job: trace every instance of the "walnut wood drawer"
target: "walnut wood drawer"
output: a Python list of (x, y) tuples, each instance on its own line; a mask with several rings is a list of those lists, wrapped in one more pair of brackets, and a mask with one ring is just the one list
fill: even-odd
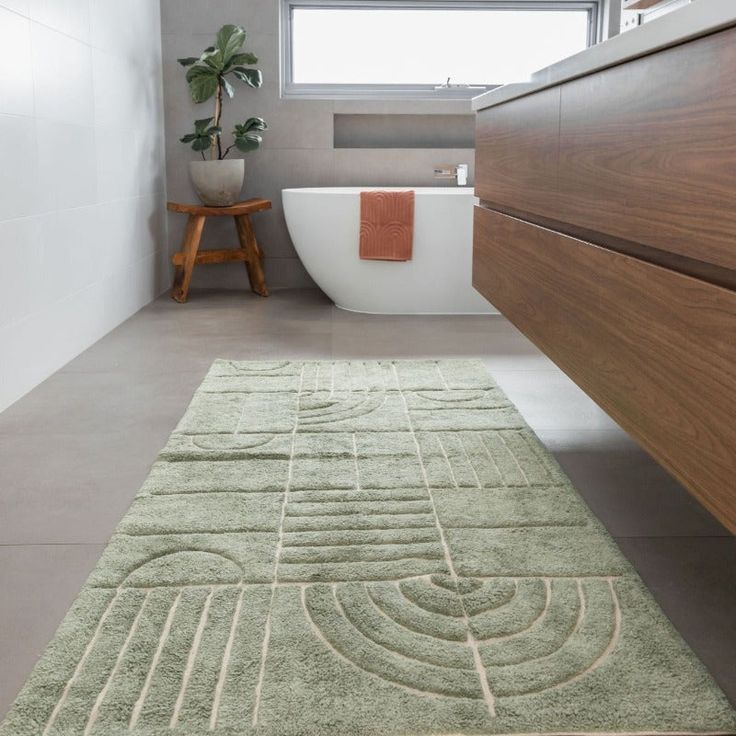
[(476, 121), (475, 195), (499, 209), (506, 208), (553, 218), (558, 211), (557, 191), (560, 100), (561, 91), (559, 87), (478, 112)]
[(736, 292), (477, 206), (475, 212), (473, 285), (542, 350), (733, 531), (736, 526)]
[(557, 192), (559, 197), (557, 218), (574, 226), (723, 268), (736, 271), (736, 29), (730, 29), (566, 83), (561, 89), (561, 120)]
[(479, 111), (476, 126), (476, 194), (487, 206), (718, 283), (736, 286), (736, 28), (732, 28)]

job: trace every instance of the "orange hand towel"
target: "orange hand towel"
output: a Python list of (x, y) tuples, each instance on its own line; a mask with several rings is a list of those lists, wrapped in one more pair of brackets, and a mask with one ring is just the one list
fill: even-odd
[(385, 191), (360, 192), (361, 211), (359, 255), (361, 259), (400, 261), (411, 261), (414, 223), (414, 191), (389, 192)]

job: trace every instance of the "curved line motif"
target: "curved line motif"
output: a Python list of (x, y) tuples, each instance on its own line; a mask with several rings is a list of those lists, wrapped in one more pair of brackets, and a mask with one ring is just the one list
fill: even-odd
[[(329, 394), (325, 397), (312, 396), (308, 402), (302, 402), (302, 406), (300, 412), (300, 416), (308, 418), (324, 416), (324, 412), (347, 411), (360, 407), (370, 400), (371, 395), (367, 393), (361, 393), (353, 392), (342, 398), (329, 398)], [(324, 391), (314, 390), (313, 394), (324, 394)]]
[[(424, 664), (428, 664), (448, 669), (472, 670), (474, 666), (471, 657), (466, 666), (441, 663), (436, 660), (424, 659), (414, 654), (403, 652), (383, 644), (373, 633), (369, 626), (365, 632), (353, 620), (347, 610), (344, 603), (341, 603), (341, 608), (354, 627), (362, 633), (384, 649), (397, 655)], [(449, 640), (438, 640), (428, 635), (415, 632), (390, 618), (383, 610), (378, 607), (368, 593), (364, 583), (362, 587), (367, 602), (378, 615), (391, 625), (425, 640), (429, 643), (439, 643), (450, 644)], [(457, 642), (458, 652), (468, 649), (462, 643)]]
[[(497, 642), (511, 640), (523, 636), (533, 628), (541, 623), (547, 615), (552, 599), (552, 592), (551, 581), (545, 578), (546, 597), (544, 607), (537, 616), (530, 622), (528, 626), (521, 630), (504, 635), (493, 637), (483, 638), (476, 639), (480, 643)], [(517, 584), (514, 595), (510, 600), (518, 593), (518, 586)]]
[[(247, 442), (243, 440), (249, 435), (240, 435), (235, 436), (233, 435), (203, 435), (210, 439), (214, 438), (217, 442), (209, 444), (198, 441), (198, 437), (193, 435), (189, 436), (190, 444), (202, 450), (245, 450), (261, 448), (273, 442), (278, 438), (276, 434), (268, 436), (264, 440), (255, 442)], [(258, 435), (253, 435), (253, 437), (258, 437)]]
[(468, 600), (469, 597), (480, 593), (492, 583), (489, 581), (485, 581), (478, 590), (463, 595), (464, 601), (464, 606), (471, 619), (476, 616), (492, 611), (498, 610), (511, 603), (518, 594), (519, 590), (518, 584), (518, 580), (514, 579), (512, 588), (501, 601), (485, 606), (472, 605), (472, 612)]
[(401, 583), (404, 581), (397, 581), (397, 587), (402, 597), (411, 605), (427, 613), (445, 618), (456, 620), (462, 620), (464, 614), (460, 613), (456, 615), (443, 613), (435, 609), (428, 608), (424, 606), (419, 602), (414, 600), (407, 595), (404, 591)]
[[(224, 554), (207, 550), (191, 549), (170, 551), (151, 556), (129, 571), (120, 583), (118, 587), (123, 588), (136, 588), (141, 586), (133, 585), (125, 585), (130, 577), (144, 568), (151, 563), (170, 557), (188, 553), (193, 554), (200, 554), (221, 559), (233, 565), (238, 569), (240, 577), (238, 581), (228, 581), (228, 584), (236, 584), (243, 581), (243, 570), (240, 563)], [(168, 586), (158, 583), (155, 587), (186, 587), (186, 585), (176, 584), (172, 586)]]
[(340, 421), (366, 416), (381, 409), (385, 403), (387, 396), (383, 393), (368, 394), (368, 395), (350, 406), (346, 407), (336, 401), (329, 411), (318, 409), (299, 411), (299, 421), (301, 425), (307, 425), (311, 426)]
[[(581, 582), (578, 578), (577, 582), (578, 604), (578, 611), (577, 616), (572, 628), (569, 633), (561, 643), (553, 651), (548, 653), (541, 657), (524, 660), (527, 662), (533, 661), (538, 662), (546, 660), (551, 658), (562, 649), (567, 642), (578, 632), (585, 618), (586, 610), (586, 601)], [(512, 666), (521, 664), (517, 662), (507, 666)], [(548, 688), (542, 688), (545, 690)]]
[[(608, 578), (607, 583), (611, 603), (613, 607), (613, 626), (606, 645), (595, 659), (581, 670), (559, 681), (526, 690), (504, 693), (504, 696), (520, 697), (555, 690), (578, 681), (597, 669), (609, 656), (616, 646), (620, 636), (622, 617), (620, 603), (614, 588), (612, 579)], [(580, 606), (577, 619), (573, 628), (564, 641), (552, 652), (541, 657), (530, 659), (518, 664), (524, 665), (541, 663), (554, 657), (566, 646), (581, 629), (588, 611), (588, 606), (581, 579), (577, 579), (578, 593)]]
[(484, 652), (488, 665), (500, 673), (513, 672), (515, 667), (523, 667), (549, 658), (551, 665), (550, 671), (554, 669), (555, 657), (563, 656), (558, 651), (568, 646), (567, 642), (579, 626), (580, 610), (581, 605), (576, 583), (572, 581), (561, 581), (560, 585), (553, 587), (549, 603), (541, 614), (525, 631), (494, 641), (490, 641), (485, 647)]
[(614, 607), (614, 625), (610, 639), (606, 647), (596, 660), (586, 669), (567, 680), (544, 690), (554, 690), (577, 681), (598, 668), (610, 655), (617, 645), (620, 636), (622, 621), (622, 613), (619, 599), (613, 584), (613, 580), (609, 578), (608, 583)]
[(512, 634), (520, 630), (517, 626), (521, 626), (525, 628), (528, 623), (535, 618), (544, 607), (544, 602), (546, 595), (543, 578), (523, 579), (520, 586), (516, 580), (516, 591), (513, 597), (506, 603), (493, 609), (472, 616), (470, 623), (475, 636), (480, 640), (487, 637), (483, 634), (490, 626), (492, 632), (500, 623), (502, 626), (504, 616), (509, 617), (508, 606), (522, 607), (529, 601), (529, 595), (536, 596), (538, 591), (530, 585), (539, 583), (540, 585), (538, 605), (533, 610), (522, 612), (526, 615), (522, 621), (520, 613), (510, 609), (515, 620), (508, 622), (508, 627), (501, 635)]
[[(432, 581), (426, 581), (421, 578), (417, 580), (402, 580), (399, 584), (399, 589), (404, 597), (414, 606), (430, 613), (448, 618), (456, 618), (460, 619), (465, 617), (461, 600), (456, 591), (452, 591), (436, 586), (434, 591), (430, 586)], [(419, 597), (421, 593), (409, 586), (414, 586), (424, 583), (425, 587), (424, 592), (439, 598), (437, 607), (431, 608), (423, 603)], [(440, 608), (444, 602), (456, 607), (457, 613), (446, 613)], [(417, 597), (412, 597), (415, 593)]]
[[(421, 576), (421, 578), (427, 581), (431, 585), (440, 590), (453, 592), (457, 593), (457, 585), (450, 575), (446, 574), (436, 574), (434, 575)], [(441, 582), (436, 582), (439, 577), (445, 579), (446, 585)]]
[[(326, 636), (312, 615), (306, 599), (307, 586), (302, 586), (301, 593), (302, 607), (315, 635), (334, 655), (353, 666), (360, 671), (378, 678), (380, 680), (418, 695), (429, 697), (446, 697), (467, 700), (481, 699), (480, 686), (476, 695), (466, 695), (458, 693), (444, 692), (434, 689), (421, 689), (405, 683), (386, 673), (380, 673), (367, 669), (336, 647)], [(354, 627), (352, 623), (345, 615), (335, 593), (335, 586), (330, 586), (336, 610), (359, 637), (374, 646), (378, 646)], [(464, 670), (445, 668), (422, 663), (423, 667), (438, 670), (451, 676), (456, 679)], [(385, 650), (387, 654), (402, 658), (401, 655)], [(475, 682), (475, 674), (468, 670), (467, 671)]]
[(280, 361), (270, 364), (266, 362), (250, 362), (246, 364), (236, 361), (224, 361), (237, 373), (243, 375), (254, 375), (265, 374), (280, 370), (286, 367), (293, 365), (293, 361)]
[[(309, 585), (301, 586), (302, 606), (316, 636), (336, 655), (360, 670), (413, 693), (468, 699), (481, 699), (480, 685), (470, 661), (461, 656), (468, 643), (468, 622), (458, 628), (458, 619), (421, 606), (405, 594), (398, 580), (383, 587), (394, 596), (393, 603), (387, 608), (376, 594), (383, 584), (353, 583), (326, 585), (314, 601), (316, 618), (309, 601)], [(554, 690), (578, 681), (597, 669), (615, 649), (620, 637), (622, 621), (621, 607), (612, 578), (599, 578), (589, 581), (579, 578), (566, 582), (555, 619), (561, 637), (536, 648), (539, 656), (487, 665), (488, 675), (497, 697), (516, 697)], [(544, 583), (544, 607), (524, 628), (509, 634), (482, 640), (483, 644), (517, 640), (533, 635), (531, 643), (537, 640), (534, 632), (542, 630), (557, 600), (552, 578), (538, 578), (537, 583)], [(411, 579), (435, 590), (452, 594), (426, 574)], [(417, 612), (416, 626), (412, 625), (412, 610)], [(400, 632), (411, 634), (403, 643)], [(606, 624), (612, 617), (613, 623), (607, 633)], [(516, 587), (511, 601), (520, 594)], [(588, 653), (594, 645), (592, 662)], [(577, 599), (577, 610), (570, 608)], [(565, 651), (575, 656), (571, 661)]]
[[(457, 625), (453, 628), (457, 629), (452, 636), (444, 636), (439, 632), (435, 633), (431, 633), (427, 628), (423, 629), (418, 626), (413, 627), (408, 623), (397, 619), (383, 606), (381, 601), (377, 599), (375, 594), (371, 587), (367, 586), (368, 595), (376, 606), (398, 625), (416, 633), (443, 639), (446, 641), (459, 642), (464, 642), (467, 638), (467, 632), (464, 626), (456, 619), (448, 617), (452, 623)], [(390, 590), (395, 591), (402, 602), (403, 600), (397, 585), (390, 585)], [(418, 609), (423, 615), (428, 617), (427, 612), (422, 609)], [(438, 623), (434, 619), (433, 623)]]

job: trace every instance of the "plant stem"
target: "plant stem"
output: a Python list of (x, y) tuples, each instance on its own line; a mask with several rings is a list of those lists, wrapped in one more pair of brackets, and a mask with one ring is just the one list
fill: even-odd
[[(222, 115), (222, 106), (223, 100), (222, 85), (218, 83), (215, 104), (214, 127), (220, 127), (220, 123)], [(215, 136), (216, 140), (213, 144), (212, 157), (215, 160), (215, 153), (217, 153), (217, 159), (222, 161), (223, 155), (222, 156), (221, 135), (219, 134)]]

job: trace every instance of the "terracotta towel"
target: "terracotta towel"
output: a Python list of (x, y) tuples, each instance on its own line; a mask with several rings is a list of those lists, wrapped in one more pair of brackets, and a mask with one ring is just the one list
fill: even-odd
[(359, 255), (361, 259), (400, 261), (411, 261), (414, 221), (414, 191), (389, 192), (385, 191), (360, 192), (361, 212)]

